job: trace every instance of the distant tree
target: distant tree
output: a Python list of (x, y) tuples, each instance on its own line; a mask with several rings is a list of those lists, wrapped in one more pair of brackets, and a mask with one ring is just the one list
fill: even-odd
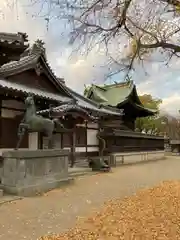
[(163, 128), (162, 119), (159, 115), (159, 106), (162, 102), (162, 100), (160, 99), (153, 98), (152, 96), (148, 94), (143, 94), (145, 95), (139, 96), (139, 97), (143, 105), (147, 108), (158, 111), (156, 112), (158, 113), (153, 116), (146, 117), (142, 118), (137, 118), (136, 121), (136, 129), (141, 132), (143, 132), (151, 134), (158, 134), (163, 131)]
[(152, 109), (157, 110), (157, 111), (159, 115), (159, 106), (162, 102), (162, 100), (158, 98), (154, 98), (149, 94), (146, 94), (139, 96), (140, 100), (145, 107)]
[(180, 120), (174, 117), (170, 116), (167, 114), (163, 115), (165, 116), (161, 116), (162, 121), (164, 126), (164, 131), (167, 137), (171, 138), (169, 139), (174, 139), (179, 140), (180, 138)]

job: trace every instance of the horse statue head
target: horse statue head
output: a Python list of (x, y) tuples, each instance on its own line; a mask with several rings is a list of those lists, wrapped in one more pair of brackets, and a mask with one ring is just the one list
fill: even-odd
[(31, 106), (35, 106), (34, 98), (33, 95), (28, 95), (28, 96), (25, 100), (25, 106), (27, 107)]

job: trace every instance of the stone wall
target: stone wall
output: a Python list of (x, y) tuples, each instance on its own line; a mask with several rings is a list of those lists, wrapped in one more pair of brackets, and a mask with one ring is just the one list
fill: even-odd
[(28, 196), (35, 195), (38, 193), (42, 193), (54, 188), (56, 188), (62, 184), (67, 182), (70, 180), (68, 176), (68, 163), (69, 151), (65, 150), (55, 149), (46, 149), (44, 150), (27, 150), (7, 151), (2, 153), (3, 161), (3, 168), (1, 180), (1, 185), (5, 192), (12, 194), (23, 196)]
[(165, 159), (165, 151), (145, 151), (143, 152), (138, 152), (120, 153), (114, 153), (110, 154), (109, 159), (111, 166), (118, 166), (124, 164), (134, 164), (134, 163), (150, 161), (157, 160)]

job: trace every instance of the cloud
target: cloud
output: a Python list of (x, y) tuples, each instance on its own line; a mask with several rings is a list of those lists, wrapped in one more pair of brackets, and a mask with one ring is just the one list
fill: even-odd
[(98, 55), (98, 53), (94, 51), (86, 57), (82, 56), (79, 56), (75, 61), (71, 59), (68, 58), (68, 54), (66, 57), (66, 61), (63, 60), (65, 56), (57, 58), (56, 65), (56, 70), (57, 74), (65, 77), (67, 85), (79, 92), (83, 92), (84, 88), (84, 84), (96, 83), (100, 83), (104, 81), (104, 76), (107, 72), (107, 69), (103, 68), (102, 70), (101, 65), (103, 63), (105, 56), (101, 55)]
[(161, 105), (161, 110), (166, 111), (172, 115), (175, 116), (179, 116), (180, 104), (180, 95), (178, 93), (174, 93), (171, 97), (165, 98), (163, 99), (163, 103)]
[[(45, 38), (45, 23), (44, 21), (39, 19), (37, 22), (37, 20), (32, 18), (32, 16), (27, 13), (25, 7), (22, 6), (19, 1), (13, 1), (1, 0), (0, 3), (0, 27), (1, 31), (8, 32), (19, 32), (17, 31), (23, 32), (27, 32), (28, 35), (31, 42), (35, 41), (38, 38)], [(11, 4), (8, 3), (10, 2)]]
[[(174, 69), (163, 66), (161, 66), (161, 68), (159, 63), (155, 63), (153, 64), (158, 66), (149, 66), (149, 70), (151, 73), (151, 75), (147, 76), (144, 81), (138, 83), (137, 86), (138, 93), (141, 95), (146, 94), (150, 94), (154, 97), (162, 99), (162, 103), (160, 107), (161, 111), (165, 111), (174, 116), (178, 116), (179, 115), (180, 103), (180, 70), (176, 71), (177, 69), (175, 70), (177, 62), (180, 62), (176, 60), (174, 60)], [(154, 69), (154, 71), (151, 70)]]

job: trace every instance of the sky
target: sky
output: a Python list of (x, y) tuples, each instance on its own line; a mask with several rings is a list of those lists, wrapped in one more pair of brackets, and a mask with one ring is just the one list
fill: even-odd
[[(95, 50), (87, 56), (78, 55), (73, 60), (69, 57), (72, 51), (72, 47), (68, 43), (67, 27), (63, 21), (54, 22), (52, 21), (48, 29), (44, 18), (33, 18), (33, 12), (30, 13), (25, 6), (18, 4), (17, 0), (0, 0), (0, 30), (6, 32), (25, 32), (28, 34), (31, 45), (37, 38), (44, 40), (46, 45), (48, 61), (58, 77), (64, 77), (67, 85), (82, 94), (85, 85), (93, 83), (102, 84), (104, 80), (105, 69), (101, 66), (103, 62), (105, 62), (106, 58), (103, 51)], [(149, 63), (146, 67), (148, 74), (147, 74), (138, 67), (133, 75), (133, 79), (137, 85), (138, 94), (150, 94), (154, 97), (161, 98), (163, 102), (161, 106), (161, 109), (173, 115), (177, 116), (180, 108), (180, 59), (174, 59), (168, 67), (163, 65), (158, 62)], [(116, 75), (105, 83), (110, 83), (122, 81), (123, 77), (120, 75)], [(21, 0), (21, 2), (25, 1), (27, 0)], [(11, 1), (11, 4), (7, 4)]]

